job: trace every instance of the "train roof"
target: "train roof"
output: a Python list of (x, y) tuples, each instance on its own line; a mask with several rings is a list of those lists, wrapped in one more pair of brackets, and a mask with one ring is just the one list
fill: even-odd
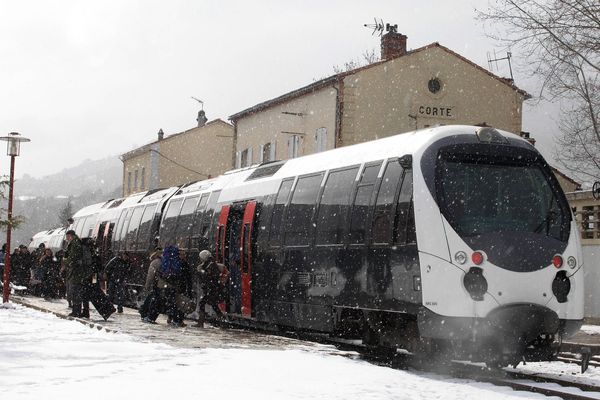
[(84, 207), (76, 212), (73, 216), (73, 218), (79, 218), (95, 214), (97, 213), (104, 208), (105, 205), (109, 204), (112, 200), (108, 200), (110, 201), (106, 201), (98, 203), (97, 203)]
[[(302, 175), (354, 165), (362, 164), (366, 162), (401, 156), (418, 152), (441, 138), (459, 135), (475, 134), (482, 127), (463, 125), (448, 125), (417, 130), (363, 143), (347, 146), (283, 161), (277, 161), (229, 171), (222, 175), (210, 180), (200, 181), (179, 190), (177, 196), (191, 193), (211, 191), (223, 189), (219, 201), (225, 202), (242, 198), (250, 198), (277, 191), (280, 180), (290, 177)], [(497, 130), (502, 134), (511, 138), (526, 141), (513, 133)]]

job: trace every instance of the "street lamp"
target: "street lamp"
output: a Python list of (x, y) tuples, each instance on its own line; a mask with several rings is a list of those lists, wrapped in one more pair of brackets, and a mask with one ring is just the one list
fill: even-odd
[(9, 188), (8, 209), (7, 216), (8, 220), (7, 231), (5, 262), (3, 280), (3, 302), (7, 303), (9, 299), (10, 289), (10, 259), (12, 220), (13, 187), (14, 185), (14, 169), (15, 157), (20, 155), (20, 142), (29, 142), (31, 139), (26, 138), (15, 132), (11, 132), (8, 136), (0, 137), (0, 140), (7, 141), (7, 155), (11, 157)]

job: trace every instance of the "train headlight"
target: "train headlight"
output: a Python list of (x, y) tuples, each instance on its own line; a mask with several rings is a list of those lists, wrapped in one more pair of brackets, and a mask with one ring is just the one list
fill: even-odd
[(557, 269), (562, 267), (563, 265), (563, 257), (558, 254), (556, 254), (552, 259), (552, 263)]
[(576, 267), (577, 266), (577, 262), (575, 258), (576, 257), (570, 256), (567, 260), (567, 265), (572, 269)]
[(454, 256), (455, 262), (461, 265), (465, 264), (467, 260), (467, 254), (463, 251), (458, 251)]
[(485, 258), (483, 252), (479, 251), (475, 251), (472, 255), (471, 260), (472, 258), (472, 262), (476, 265), (481, 265), (483, 262)]

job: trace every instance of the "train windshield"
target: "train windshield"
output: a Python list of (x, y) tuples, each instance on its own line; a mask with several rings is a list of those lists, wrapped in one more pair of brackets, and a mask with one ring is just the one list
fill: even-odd
[(570, 215), (568, 207), (565, 203), (564, 196), (548, 176), (548, 168), (538, 163), (528, 163), (506, 160), (495, 160), (488, 157), (466, 156), (441, 156), (437, 163), (437, 184), (438, 200), (442, 213), (461, 237), (472, 237), (494, 232), (519, 232), (543, 235), (564, 242), (568, 240)]

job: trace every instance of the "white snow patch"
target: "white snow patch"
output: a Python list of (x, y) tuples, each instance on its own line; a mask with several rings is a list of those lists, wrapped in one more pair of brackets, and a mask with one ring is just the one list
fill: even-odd
[(600, 335), (600, 326), (596, 325), (583, 325), (580, 330), (587, 334), (592, 335)]
[(0, 398), (21, 399), (43, 398), (54, 399), (166, 399), (176, 397), (234, 399), (411, 399), (488, 399), (543, 398), (544, 396), (523, 392), (515, 392), (508, 388), (376, 366), (364, 361), (323, 353), (314, 348), (304, 350), (212, 349), (194, 349), (176, 348), (163, 344), (142, 341), (134, 336), (91, 329), (77, 322), (64, 320), (14, 304), (9, 309), (0, 309)]

